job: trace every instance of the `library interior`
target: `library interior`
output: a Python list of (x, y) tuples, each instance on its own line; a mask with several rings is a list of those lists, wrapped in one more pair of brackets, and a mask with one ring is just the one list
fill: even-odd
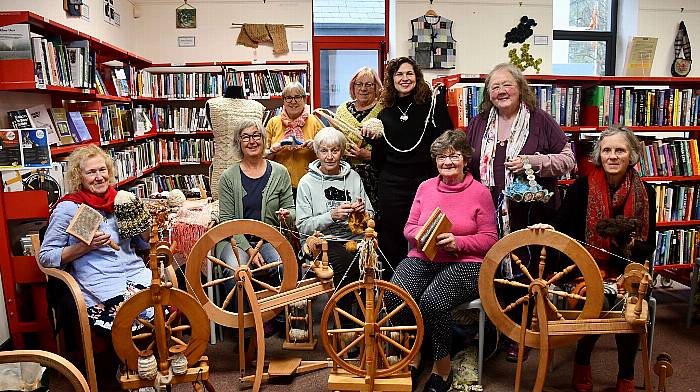
[(290, 391), (577, 391), (697, 391), (695, 351), (700, 343), (700, 66), (692, 67), (692, 42), (700, 38), (700, 2), (694, 0), (107, 0), (1, 0), (0, 17), (0, 391)]

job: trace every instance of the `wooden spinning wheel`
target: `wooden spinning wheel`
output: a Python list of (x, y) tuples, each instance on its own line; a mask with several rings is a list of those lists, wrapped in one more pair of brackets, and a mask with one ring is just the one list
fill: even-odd
[[(383, 378), (407, 372), (408, 365), (418, 353), (423, 339), (424, 329), (421, 313), (415, 301), (405, 290), (392, 283), (375, 279), (377, 269), (376, 236), (374, 229), (374, 222), (370, 219), (363, 242), (359, 246), (359, 262), (364, 272), (364, 279), (346, 286), (334, 294), (326, 305), (321, 318), (320, 333), (324, 347), (333, 362), (334, 372), (338, 365), (347, 372), (361, 377), (360, 381), (336, 384), (329, 379), (329, 389), (343, 389), (355, 387), (359, 389), (373, 391), (375, 378)], [(349, 299), (356, 304), (361, 314), (357, 317), (338, 306), (339, 302)], [(398, 306), (389, 312), (384, 305), (387, 294), (396, 297)], [(358, 345), (360, 349), (359, 361), (354, 361), (348, 358), (347, 353)], [(399, 312), (407, 310), (412, 316), (402, 320), (396, 317)], [(343, 328), (340, 319), (346, 319), (354, 323), (353, 327)], [(348, 334), (353, 337), (349, 343), (343, 342), (343, 336)], [(329, 328), (330, 321), (334, 324), (334, 328)], [(393, 351), (395, 355), (390, 355), (389, 350)]]
[[(258, 298), (264, 298), (296, 288), (298, 275), (297, 270), (297, 260), (293, 249), (285, 237), (273, 227), (260, 221), (244, 219), (240, 219), (219, 224), (208, 231), (196, 243), (191, 251), (187, 262), (186, 275), (189, 290), (202, 305), (211, 320), (221, 325), (234, 328), (239, 328), (238, 318), (243, 316), (245, 329), (255, 325), (252, 311), (242, 313), (226, 310), (229, 304), (235, 297), (238, 286), (233, 284), (233, 288), (227, 293), (222, 304), (218, 305), (206, 295), (205, 288), (218, 285), (228, 281), (237, 279), (236, 268), (209, 254), (218, 242), (237, 234), (247, 234), (256, 236), (261, 239), (253, 246), (258, 253), (265, 242), (271, 244), (279, 254), (281, 258), (280, 262), (271, 263), (249, 270), (252, 281), (263, 287), (262, 291), (255, 292)], [(201, 271), (206, 269), (204, 264), (207, 260), (223, 268), (232, 271), (231, 276), (202, 283), (201, 276)], [(283, 271), (281, 285), (275, 286), (265, 283), (256, 278), (256, 273), (278, 267), (282, 267)], [(276, 315), (282, 308), (279, 308), (262, 313), (262, 320), (267, 321)]]
[[(500, 331), (516, 342), (523, 342), (526, 347), (540, 348), (540, 339), (537, 327), (536, 317), (547, 317), (534, 313), (525, 330), (507, 316), (507, 312), (526, 302), (535, 291), (535, 286), (542, 292), (548, 314), (558, 320), (564, 317), (549, 298), (547, 294), (584, 301), (584, 306), (576, 318), (580, 320), (599, 317), (603, 303), (603, 284), (600, 272), (595, 261), (585, 248), (569, 236), (552, 230), (544, 230), (536, 231), (524, 229), (512, 233), (497, 242), (486, 255), (482, 264), (479, 280), (479, 292), (483, 307), (489, 318)], [(586, 283), (586, 297), (550, 289), (550, 285), (556, 283), (578, 268)], [(574, 262), (548, 279), (544, 277), (544, 273), (548, 247), (560, 251)], [(538, 245), (542, 247), (539, 255), (538, 276), (533, 276), (513, 251), (528, 245)], [(528, 283), (511, 280), (496, 278), (501, 263), (508, 255), (512, 258), (515, 271), (521, 271)], [(522, 290), (522, 295), (512, 302), (503, 305), (498, 297), (497, 287), (514, 287)], [(553, 336), (549, 343), (551, 348), (573, 344), (580, 336)]]
[[(201, 381), (209, 391), (215, 390), (208, 380), (208, 367), (207, 358), (203, 356), (208, 344), (209, 336), (209, 323), (206, 313), (195, 299), (187, 293), (172, 287), (172, 282), (162, 282), (159, 265), (172, 265), (172, 250), (167, 244), (158, 240), (158, 226), (163, 223), (165, 214), (161, 214), (153, 225), (150, 242), (149, 267), (152, 272), (151, 286), (127, 299), (119, 308), (112, 327), (112, 339), (115, 352), (127, 369), (120, 377), (120, 383), (124, 389), (134, 389), (161, 383), (172, 384), (192, 382), (196, 391), (202, 391)], [(138, 374), (139, 368), (139, 355), (147, 351), (152, 351), (156, 358), (159, 375), (156, 381), (140, 378)], [(172, 376), (170, 353), (176, 345), (188, 361), (184, 374)], [(148, 320), (143, 317), (150, 309), (154, 313)], [(142, 327), (134, 331), (132, 327), (136, 325)], [(187, 320), (188, 324), (183, 324), (182, 320)]]

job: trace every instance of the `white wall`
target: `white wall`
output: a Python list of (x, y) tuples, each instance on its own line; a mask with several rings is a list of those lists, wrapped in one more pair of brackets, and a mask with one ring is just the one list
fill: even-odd
[[(140, 0), (138, 6), (141, 16), (136, 20), (135, 31), (137, 52), (153, 62), (177, 62), (276, 60), (299, 60), (312, 61), (311, 42), (312, 33), (311, 18), (311, 0), (269, 0), (265, 3), (261, 0), (251, 1), (247, 0), (189, 1), (197, 10), (197, 29), (176, 29), (175, 24), (175, 10), (183, 1)], [(287, 40), (290, 46), (290, 51), (287, 55), (279, 56), (273, 54), (271, 44), (261, 45), (256, 49), (235, 44), (241, 28), (232, 28), (231, 23), (260, 23), (303, 24), (303, 28), (286, 28)], [(196, 47), (178, 47), (177, 36), (195, 36)], [(309, 52), (291, 52), (291, 41), (308, 41)]]
[[(397, 44), (392, 43), (396, 56), (407, 56), (409, 49), (409, 40), (412, 34), (410, 20), (425, 14), (430, 7), (439, 14), (453, 20), (453, 35), (457, 42), (456, 70), (424, 71), (428, 80), (439, 74), (468, 73), (488, 73), (494, 65), (508, 61), (508, 51), (513, 48), (519, 48), (520, 44), (503, 47), (506, 32), (518, 25), (520, 18), (525, 15), (537, 21), (537, 26), (533, 27), (534, 33), (525, 43), (530, 43), (530, 54), (535, 58), (542, 58), (541, 73), (546, 74), (551, 72), (552, 4), (552, 0), (533, 0), (523, 1), (522, 7), (515, 1), (498, 1), (443, 0), (434, 2), (431, 7), (427, 1), (409, 0), (397, 0), (396, 11)], [(549, 45), (535, 46), (533, 40), (534, 35), (549, 35)], [(525, 73), (535, 73), (532, 67)]]
[[(637, 30), (636, 35), (641, 36), (658, 37), (658, 41), (651, 76), (671, 76), (670, 70), (674, 57), (674, 42), (680, 20), (684, 21), (689, 35), (694, 59), (689, 76), (700, 77), (700, 18), (700, 0), (637, 0), (639, 4)], [(624, 62), (625, 52), (618, 53), (618, 61)], [(680, 8), (684, 8), (682, 14)]]

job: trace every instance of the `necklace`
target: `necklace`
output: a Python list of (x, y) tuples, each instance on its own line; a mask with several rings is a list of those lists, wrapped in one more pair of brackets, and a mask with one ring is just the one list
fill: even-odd
[(404, 122), (408, 120), (408, 115), (407, 113), (411, 106), (412, 106), (412, 101), (408, 106), (405, 111), (401, 109), (398, 105), (396, 105), (397, 109), (403, 114), (398, 118), (403, 122)]

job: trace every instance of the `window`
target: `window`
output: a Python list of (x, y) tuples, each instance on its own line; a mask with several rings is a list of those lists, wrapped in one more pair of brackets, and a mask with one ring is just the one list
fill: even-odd
[(385, 0), (313, 0), (313, 27), (315, 36), (385, 36)]
[(554, 0), (553, 5), (553, 19), (554, 19), (552, 68), (554, 74), (569, 75), (614, 75), (615, 69), (618, 0)]

